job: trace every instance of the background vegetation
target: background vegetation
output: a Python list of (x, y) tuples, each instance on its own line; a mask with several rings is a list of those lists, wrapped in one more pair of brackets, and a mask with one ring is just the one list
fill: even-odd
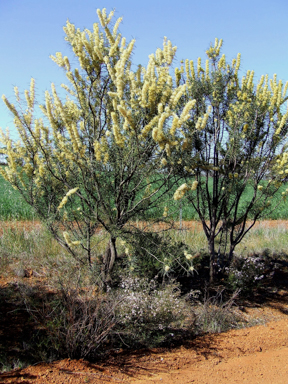
[[(31, 206), (27, 204), (19, 192), (12, 187), (10, 183), (3, 179), (3, 178), (0, 174), (0, 220), (37, 220), (37, 215)], [(172, 218), (175, 220), (179, 220), (180, 213), (180, 209), (182, 209), (182, 220), (198, 220), (198, 215), (190, 204), (185, 204), (185, 201), (182, 202), (174, 201), (173, 197), (176, 187), (170, 192), (170, 199), (167, 199), (167, 206)], [(283, 184), (273, 199), (272, 204), (275, 208), (270, 213), (263, 211), (263, 219), (272, 220), (288, 220), (288, 204), (282, 199), (282, 192), (286, 190), (287, 185)], [(154, 217), (159, 215), (156, 207), (148, 214)], [(245, 191), (247, 198), (250, 201), (253, 191)], [(244, 201), (246, 198), (245, 193), (243, 199)], [(162, 212), (162, 206), (161, 208), (161, 214)]]

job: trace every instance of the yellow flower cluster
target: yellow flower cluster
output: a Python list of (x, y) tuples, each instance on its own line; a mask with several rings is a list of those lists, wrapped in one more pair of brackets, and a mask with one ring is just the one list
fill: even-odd
[(174, 200), (181, 200), (184, 196), (186, 192), (190, 189), (188, 185), (185, 183), (181, 185), (175, 192), (173, 196)]
[(186, 251), (184, 251), (184, 255), (187, 260), (192, 260), (193, 258), (193, 256)]
[(223, 41), (221, 38), (220, 42), (218, 38), (215, 38), (214, 48), (212, 45), (206, 52), (207, 56), (212, 60), (217, 58), (219, 56), (221, 47), (223, 43)]
[(70, 247), (76, 246), (81, 244), (81, 242), (79, 241), (71, 241), (70, 237), (68, 232), (64, 231), (63, 234), (64, 239), (67, 245)]
[(221, 69), (223, 68), (223, 70), (226, 66), (226, 59), (225, 54), (223, 54), (218, 63), (218, 68)]
[(213, 107), (209, 106), (207, 111), (202, 118), (202, 116), (199, 116), (195, 126), (196, 130), (201, 130), (205, 129), (209, 116), (212, 110), (212, 108)]
[(68, 191), (60, 203), (57, 209), (58, 211), (64, 207), (68, 201), (68, 197), (75, 193), (76, 193), (79, 188), (77, 187), (75, 188), (74, 188)]
[(284, 154), (279, 155), (279, 157), (276, 161), (275, 170), (278, 174), (278, 175), (283, 176), (287, 176), (288, 172), (288, 153), (286, 152), (282, 153)]
[(95, 159), (100, 162), (101, 160), (105, 166), (108, 162), (109, 160), (109, 156), (108, 147), (109, 149), (108, 143), (106, 137), (102, 137), (99, 143), (98, 139), (94, 141), (94, 147)]
[(163, 217), (167, 217), (168, 215), (168, 208), (166, 207), (164, 208)]
[(196, 181), (193, 181), (191, 188), (191, 192), (192, 191), (196, 190), (198, 185), (198, 181), (194, 180)]
[[(235, 126), (240, 123), (244, 124), (243, 129), (242, 137), (245, 138), (246, 133), (248, 126), (245, 121), (251, 116), (250, 112), (252, 97), (254, 98), (255, 105), (260, 108), (262, 114), (265, 113), (269, 116), (270, 122), (273, 126), (275, 135), (280, 135), (288, 119), (288, 107), (286, 113), (282, 114), (282, 106), (286, 99), (286, 95), (288, 88), (288, 83), (287, 81), (284, 87), (282, 81), (277, 81), (277, 77), (275, 74), (269, 82), (268, 75), (262, 76), (256, 87), (254, 83), (254, 71), (248, 71), (242, 79), (241, 85), (237, 93), (237, 101), (231, 105), (227, 113), (227, 120), (230, 126)], [(253, 124), (249, 126), (253, 131)], [(236, 66), (239, 67), (238, 61)], [(232, 82), (230, 86), (234, 86)], [(254, 88), (257, 91), (254, 93)]]
[(195, 80), (196, 76), (195, 73), (194, 64), (193, 60), (189, 61), (187, 58), (185, 61), (185, 71), (187, 79), (191, 81), (191, 80)]

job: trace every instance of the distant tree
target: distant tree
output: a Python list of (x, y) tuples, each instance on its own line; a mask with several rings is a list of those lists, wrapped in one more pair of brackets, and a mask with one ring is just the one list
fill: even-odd
[[(175, 140), (179, 136), (185, 137), (182, 146), (181, 156), (179, 160), (179, 152), (175, 151), (166, 159), (168, 163), (180, 163), (177, 170), (186, 177), (186, 182), (179, 187), (174, 196), (175, 200), (185, 197), (199, 215), (208, 243), (210, 258), (210, 279), (212, 283), (218, 269), (230, 263), (236, 246), (259, 219), (276, 204), (273, 198), (283, 183), (287, 181), (288, 171), (288, 154), (287, 150), (288, 112), (283, 110), (287, 91), (288, 81), (284, 87), (281, 80), (277, 81), (276, 74), (270, 82), (267, 75), (262, 77), (256, 86), (254, 82), (254, 71), (249, 71), (239, 80), (240, 54), (229, 65), (226, 61), (225, 55), (220, 55), (221, 42), (216, 39), (215, 45), (208, 48), (205, 68), (202, 68), (200, 57), (195, 71), (193, 61), (185, 60), (185, 65), (175, 71), (178, 76), (178, 84), (187, 84), (186, 93), (182, 99), (184, 103), (193, 98), (197, 102), (190, 118), (175, 135)], [(287, 190), (281, 194), (285, 200)]]
[(153, 208), (161, 209), (165, 195), (180, 178), (173, 174), (173, 169), (163, 172), (163, 157), (174, 146), (178, 145), (169, 131), (173, 116), (178, 113), (177, 126), (181, 126), (190, 117), (189, 112), (196, 102), (188, 100), (184, 104), (181, 100), (187, 85), (176, 85), (169, 71), (176, 51), (169, 40), (164, 39), (163, 49), (157, 49), (155, 55), (150, 55), (147, 68), (140, 66), (133, 71), (131, 57), (135, 40), (128, 43), (117, 31), (121, 18), (110, 28), (113, 12), (108, 15), (104, 9), (97, 11), (101, 26), (95, 22), (92, 31), (87, 30), (81, 31), (68, 21), (64, 29), (67, 41), (74, 53), (73, 63), (78, 60), (79, 68), (72, 69), (69, 59), (58, 52), (52, 58), (65, 72), (70, 85), (61, 85), (67, 92), (66, 100), (61, 100), (52, 83), (52, 94), (46, 91), (45, 104), (40, 106), (45, 119), (35, 118), (35, 84), (32, 78), (30, 91), (25, 91), (27, 106), (24, 111), (17, 87), (15, 93), (18, 104), (17, 108), (3, 96), (3, 100), (14, 116), (14, 123), (18, 130), (20, 141), (14, 144), (8, 134), (2, 133), (2, 140), (6, 148), (8, 167), (1, 169), (2, 175), (18, 190), (46, 224), (58, 242), (80, 261), (91, 263), (93, 255), (95, 230), (100, 227), (108, 233), (110, 238), (103, 260), (102, 279), (107, 283), (117, 255), (116, 239), (134, 233), (133, 221), (137, 218), (145, 220)]

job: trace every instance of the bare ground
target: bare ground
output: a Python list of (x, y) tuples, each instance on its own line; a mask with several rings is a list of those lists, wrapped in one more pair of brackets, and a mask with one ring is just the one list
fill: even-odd
[[(150, 349), (134, 351), (126, 351), (122, 350), (112, 351), (105, 359), (95, 364), (82, 360), (74, 360), (66, 359), (49, 363), (40, 362), (23, 369), (17, 369), (0, 374), (0, 383), (33, 383), (37, 384), (48, 383), (62, 384), (67, 383), (133, 383), (137, 384), (152, 383), (180, 384), (197, 383), (217, 384), (228, 383), (256, 383), (283, 384), (288, 382), (288, 291), (281, 289), (272, 293), (266, 301), (251, 302), (247, 301), (239, 310), (249, 321), (253, 320), (257, 326), (230, 331), (220, 334), (208, 334), (184, 341), (182, 345), (177, 347)], [(15, 310), (15, 305), (8, 302), (0, 302), (0, 344), (17, 355), (24, 334), (31, 338), (33, 333), (25, 314)], [(7, 280), (0, 277), (0, 287), (3, 291), (7, 285)], [(26, 278), (34, 279), (28, 270)]]
[(67, 359), (54, 362), (50, 364), (42, 363), (20, 370), (16, 370), (0, 375), (0, 383), (53, 383), (57, 384), (72, 383), (110, 383), (117, 382), (141, 384), (148, 383), (186, 384), (191, 383), (251, 383), (287, 384), (288, 374), (288, 319), (283, 319), (255, 327), (230, 331), (226, 333), (202, 336), (188, 342), (178, 348), (168, 350), (162, 349), (143, 350), (126, 354), (125, 352), (111, 353), (107, 360), (97, 364), (91, 364), (82, 360), (73, 360)]

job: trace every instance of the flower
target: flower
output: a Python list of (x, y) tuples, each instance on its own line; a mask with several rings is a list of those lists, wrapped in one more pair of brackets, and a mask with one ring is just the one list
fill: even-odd
[(166, 207), (164, 208), (163, 217), (167, 217), (168, 213), (168, 208)]
[(82, 244), (81, 243), (81, 241), (72, 241), (71, 244), (75, 246), (78, 245)]
[(76, 188), (69, 190), (64, 197), (60, 203), (57, 209), (58, 211), (65, 206), (68, 201), (68, 197), (75, 193), (79, 188), (77, 186)]
[(161, 163), (164, 167), (165, 166), (167, 165), (167, 160), (164, 158), (162, 158)]
[(80, 187), (75, 187), (77, 188), (72, 189), (67, 192), (66, 196), (70, 196), (75, 193), (76, 193), (76, 192), (79, 188)]
[(192, 184), (191, 191), (192, 191), (196, 190), (198, 185), (198, 181), (195, 180)]
[(244, 134), (248, 129), (249, 125), (248, 127), (248, 124), (244, 124), (243, 129)]
[(188, 251), (184, 251), (184, 254), (187, 260), (190, 260), (194, 257), (190, 254), (186, 252)]
[(58, 210), (59, 210), (65, 206), (66, 202), (67, 204), (68, 198), (69, 197), (65, 196), (64, 197), (60, 203), (57, 209)]
[(189, 189), (188, 185), (185, 183), (181, 185), (176, 191), (173, 196), (174, 200), (179, 200), (183, 198), (185, 194)]

